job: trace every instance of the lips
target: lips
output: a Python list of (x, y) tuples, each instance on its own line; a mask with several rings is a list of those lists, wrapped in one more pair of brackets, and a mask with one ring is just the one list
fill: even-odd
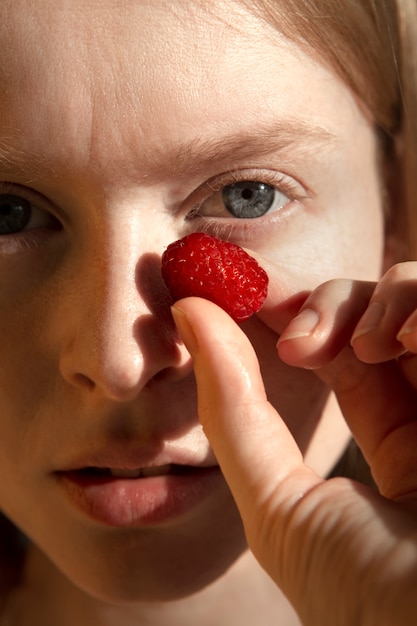
[(87, 474), (99, 476), (108, 476), (110, 475), (117, 478), (141, 478), (155, 476), (160, 476), (170, 474), (179, 474), (186, 473), (190, 467), (188, 466), (169, 463), (159, 466), (151, 466), (134, 469), (116, 468), (104, 468), (90, 467), (80, 471), (82, 471)]
[(210, 494), (225, 485), (218, 465), (208, 467), (175, 463), (148, 464), (138, 467), (96, 466), (90, 465), (80, 468), (55, 473), (66, 498), (77, 511), (91, 520), (107, 526), (123, 527), (159, 525), (181, 518), (203, 504)]

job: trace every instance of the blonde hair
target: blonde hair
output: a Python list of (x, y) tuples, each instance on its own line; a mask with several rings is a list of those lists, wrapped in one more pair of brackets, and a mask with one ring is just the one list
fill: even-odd
[(314, 51), (333, 68), (367, 108), (384, 140), (386, 163), (386, 185), (390, 200), (387, 215), (387, 229), (402, 244), (397, 253), (397, 260), (417, 258), (417, 4), (416, 0), (278, 0), (253, 0), (245, 4), (259, 15), (274, 25), (284, 34), (309, 50)]

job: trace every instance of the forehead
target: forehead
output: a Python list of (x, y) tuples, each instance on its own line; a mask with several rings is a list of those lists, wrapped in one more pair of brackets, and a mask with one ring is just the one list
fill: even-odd
[(193, 0), (178, 0), (174, 3), (158, 0), (146, 1), (122, 0), (2, 0), (0, 27), (2, 50), (0, 59), (3, 84), (18, 82), (21, 88), (36, 89), (38, 79), (43, 78), (49, 84), (61, 78), (76, 78), (79, 84), (88, 77), (89, 86), (93, 82), (115, 86), (119, 84), (119, 72), (123, 71), (123, 81), (130, 80), (130, 84), (144, 76), (155, 79), (154, 89), (163, 91), (156, 78), (165, 68), (164, 79), (175, 78), (184, 82), (189, 74), (190, 60), (194, 58), (193, 76), (204, 74), (214, 61), (221, 64), (222, 55), (234, 49), (238, 61), (236, 42), (243, 39), (259, 43), (277, 33), (253, 16), (236, 1), (205, 3)]
[[(3, 45), (0, 60), (0, 78), (1, 84), (0, 111), (3, 127), (35, 130), (44, 115), (53, 125), (58, 109), (61, 113), (58, 131), (64, 123), (67, 131), (78, 134), (78, 125), (89, 116), (92, 124), (105, 117), (108, 127), (115, 115), (120, 121), (138, 115), (138, 133), (147, 113), (166, 119), (167, 106), (174, 119), (179, 105), (187, 107), (191, 124), (196, 102), (204, 116), (204, 99), (208, 108), (212, 104), (206, 95), (224, 97), (222, 104), (229, 109), (233, 79), (225, 85), (224, 80), (240, 74), (242, 79), (247, 72), (242, 60), (248, 47), (256, 46), (256, 52), (250, 55), (256, 68), (265, 47), (262, 42), (275, 36), (275, 31), (259, 21), (254, 21), (250, 13), (232, 0), (227, 2), (178, 0), (174, 3), (157, 0), (1, 0), (0, 39)], [(252, 79), (256, 83), (257, 72), (252, 70)], [(29, 104), (33, 117), (28, 115)]]
[(338, 128), (339, 124), (334, 112), (340, 111), (340, 98), (350, 100), (329, 78), (328, 71), (286, 39), (281, 33), (237, 1), (158, 0), (1, 0), (0, 39), (3, 45), (0, 60), (0, 151), (12, 145), (15, 152), (24, 151), (27, 162), (33, 154), (38, 165), (44, 158), (57, 169), (77, 166), (80, 170), (93, 162), (105, 175), (117, 170), (137, 179), (139, 169), (149, 175), (151, 167), (157, 170), (162, 162), (169, 163), (170, 147), (177, 160), (182, 146), (199, 139), (215, 142), (215, 138), (240, 133), (257, 124), (266, 127), (272, 120), (292, 116), (300, 127), (306, 116), (323, 126)]

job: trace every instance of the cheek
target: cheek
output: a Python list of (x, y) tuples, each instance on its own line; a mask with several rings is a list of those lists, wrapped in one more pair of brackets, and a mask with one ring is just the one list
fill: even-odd
[(340, 146), (318, 162), (313, 160), (302, 169), (302, 181), (309, 190), (309, 197), (295, 205), (287, 217), (273, 224), (259, 252), (270, 261), (290, 273), (294, 288), (312, 289), (327, 280), (342, 277), (365, 280), (377, 280), (381, 275), (384, 252), (384, 215), (378, 159), (378, 148), (373, 129), (355, 116), (344, 128), (344, 136)]
[(29, 460), (38, 453), (49, 434), (42, 429), (44, 407), (49, 405), (49, 414), (60, 414), (62, 407), (56, 399), (57, 379), (57, 367), (44, 332), (41, 328), (42, 308), (28, 294), (21, 302), (13, 301), (9, 306), (0, 298), (0, 334), (2, 338), (2, 348), (0, 352), (0, 410), (1, 414), (0, 425), (0, 447), (1, 469), (3, 474), (10, 467), (10, 486), (16, 477), (17, 468), (22, 472), (27, 472)]
[[(376, 281), (381, 276), (384, 253), (384, 216), (381, 192), (381, 182), (378, 169), (374, 134), (368, 129), (349, 144), (345, 158), (336, 169), (329, 193), (323, 194), (324, 199), (317, 214), (317, 222), (322, 224), (321, 247), (317, 244), (316, 251), (321, 253), (326, 278), (347, 278)], [(362, 155), (354, 150), (355, 145), (362, 146)]]
[(377, 202), (356, 204), (343, 202), (309, 208), (301, 208), (291, 220), (272, 229), (268, 240), (263, 243), (259, 257), (262, 264), (262, 257), (268, 261), (270, 277), (286, 285), (286, 295), (290, 296), (300, 291), (313, 289), (321, 283), (334, 278), (347, 278), (376, 281), (381, 275), (384, 252), (384, 227), (381, 208)]
[(329, 219), (326, 235), (326, 228), (323, 234), (323, 245), (317, 247), (318, 258), (322, 259), (322, 270), (327, 278), (348, 278), (375, 281), (381, 276), (384, 253), (384, 228), (381, 208), (375, 204), (354, 209), (346, 207), (347, 213), (338, 219)]

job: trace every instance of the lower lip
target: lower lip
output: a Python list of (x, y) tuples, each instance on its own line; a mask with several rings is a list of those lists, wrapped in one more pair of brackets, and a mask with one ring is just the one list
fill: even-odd
[(218, 466), (207, 468), (190, 468), (189, 472), (179, 475), (171, 474), (133, 479), (114, 477), (110, 475), (88, 475), (82, 472), (67, 472), (59, 474), (59, 482), (63, 485), (67, 495), (74, 506), (90, 518), (104, 525), (118, 527), (147, 526), (166, 523), (191, 511), (210, 496), (224, 481)]

